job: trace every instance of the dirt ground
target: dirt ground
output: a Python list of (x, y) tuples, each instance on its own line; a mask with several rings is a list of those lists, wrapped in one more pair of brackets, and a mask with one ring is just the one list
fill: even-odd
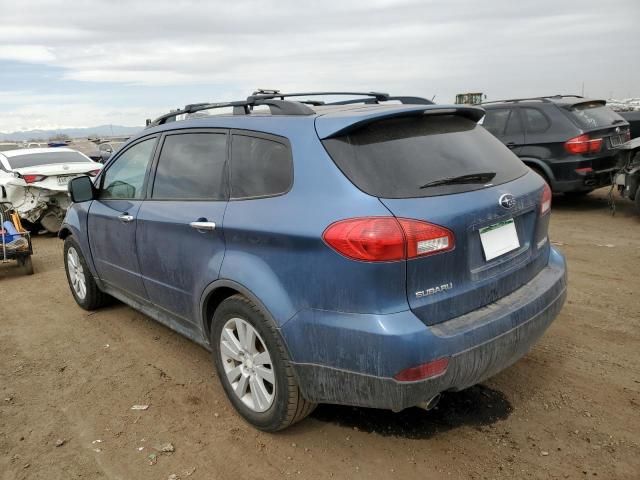
[[(0, 266), (0, 479), (169, 479), (382, 478), (463, 479), (506, 478), (639, 479), (640, 475), (640, 222), (629, 202), (619, 200), (616, 217), (610, 216), (604, 189), (578, 201), (555, 197), (550, 239), (567, 255), (570, 271), (568, 303), (547, 333), (525, 358), (486, 383), (463, 392), (447, 394), (431, 413), (414, 408), (400, 413), (321, 405), (311, 417), (284, 432), (273, 434), (258, 433), (239, 418), (228, 403), (205, 350), (120, 303), (92, 314), (77, 308), (67, 287), (62, 260), (62, 241), (40, 236), (34, 242), (35, 277), (19, 276), (12, 266)], [(131, 411), (133, 404), (150, 404), (147, 411)], [(174, 452), (158, 452), (170, 442)]]

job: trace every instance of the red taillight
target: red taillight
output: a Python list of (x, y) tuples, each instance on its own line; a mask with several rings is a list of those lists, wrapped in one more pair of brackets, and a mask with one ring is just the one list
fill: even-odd
[(589, 135), (584, 134), (568, 140), (564, 145), (566, 151), (571, 154), (577, 154), (596, 153), (601, 150), (603, 139), (601, 138), (591, 139)]
[(379, 261), (395, 261), (419, 257), (450, 250), (454, 248), (454, 237), (452, 232), (445, 228), (422, 221), (406, 219), (397, 219), (393, 217), (363, 217), (339, 221), (332, 224), (325, 230), (322, 237), (327, 244), (339, 253), (351, 259), (374, 262)]
[(21, 176), (27, 184), (36, 183), (34, 182), (39, 182), (47, 178), (47, 177), (43, 175), (33, 174), (25, 174)]
[(87, 173), (88, 176), (93, 177), (97, 176), (100, 173), (101, 169), (95, 169), (97, 170), (93, 170)]
[(347, 257), (358, 260), (371, 261), (387, 261), (400, 260), (405, 258), (404, 236), (399, 224), (394, 217), (366, 217), (339, 221), (329, 226), (323, 234), (324, 241), (335, 250)]
[(398, 219), (405, 235), (407, 244), (407, 258), (411, 259), (416, 257), (452, 250), (454, 247), (454, 234), (449, 230), (440, 226), (420, 221), (405, 219)]
[(579, 168), (575, 169), (575, 172), (581, 174), (585, 174), (593, 172), (593, 168), (591, 167), (581, 167), (583, 168)]
[(448, 358), (441, 358), (418, 366), (405, 369), (393, 376), (395, 380), (403, 382), (410, 382), (423, 380), (441, 375), (445, 372), (448, 366), (449, 360)]
[(550, 211), (551, 207), (552, 197), (552, 192), (548, 184), (545, 183), (542, 193), (541, 197), (540, 210), (540, 214), (543, 215)]

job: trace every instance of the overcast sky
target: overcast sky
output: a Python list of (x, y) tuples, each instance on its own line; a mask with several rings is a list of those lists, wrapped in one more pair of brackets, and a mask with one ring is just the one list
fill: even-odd
[(102, 124), (143, 125), (144, 119), (188, 103), (245, 98), (255, 87), (303, 90), (355, 89), (434, 97), (437, 103), (452, 103), (456, 92), (482, 91), (491, 99), (559, 93), (580, 93), (583, 81), (586, 95), (597, 97), (640, 97), (640, 1), (564, 0), (404, 1), (400, 0), (164, 1), (0, 0), (0, 131), (91, 126)]

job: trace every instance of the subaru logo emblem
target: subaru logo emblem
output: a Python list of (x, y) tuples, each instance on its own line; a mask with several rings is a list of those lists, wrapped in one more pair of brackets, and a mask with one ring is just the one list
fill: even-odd
[(499, 203), (503, 208), (507, 209), (511, 209), (516, 205), (516, 201), (514, 196), (511, 194), (503, 194), (499, 199)]

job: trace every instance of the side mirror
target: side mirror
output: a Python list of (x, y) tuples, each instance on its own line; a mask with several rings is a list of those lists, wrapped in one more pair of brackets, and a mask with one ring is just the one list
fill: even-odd
[(96, 193), (94, 185), (90, 177), (86, 176), (81, 176), (71, 180), (68, 187), (71, 198), (74, 203), (79, 203), (89, 201), (95, 199)]

